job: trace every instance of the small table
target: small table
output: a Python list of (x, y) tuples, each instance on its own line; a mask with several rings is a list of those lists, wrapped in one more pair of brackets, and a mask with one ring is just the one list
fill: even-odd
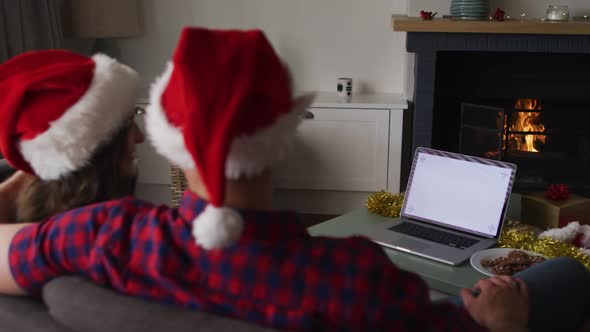
[[(458, 295), (461, 288), (471, 288), (478, 280), (486, 278), (486, 276), (473, 269), (468, 261), (460, 266), (454, 266), (448, 265), (414, 255), (383, 247), (393, 263), (402, 269), (416, 273), (424, 279), (431, 289), (451, 295)], [(345, 237), (355, 235), (362, 234), (364, 230), (378, 223), (390, 220), (389, 218), (379, 216), (371, 213), (365, 209), (360, 209), (352, 212), (316, 225), (309, 228), (310, 234), (316, 236)]]

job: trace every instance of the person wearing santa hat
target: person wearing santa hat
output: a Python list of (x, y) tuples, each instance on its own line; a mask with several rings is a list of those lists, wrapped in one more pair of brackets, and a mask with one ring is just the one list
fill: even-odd
[[(261, 31), (213, 30), (185, 27), (171, 62), (153, 85), (146, 120), (147, 131), (156, 150), (184, 170), (189, 186), (178, 209), (154, 205), (131, 197), (97, 204), (60, 214), (33, 225), (5, 225), (0, 228), (0, 240), (0, 250), (8, 254), (8, 262), (0, 260), (0, 292), (38, 294), (44, 284), (62, 274), (78, 274), (125, 294), (233, 317), (269, 326), (294, 330), (411, 331), (441, 330), (452, 331), (525, 331), (528, 318), (528, 285), (518, 279), (494, 278), (478, 282), (479, 295), (464, 289), (465, 308), (446, 302), (432, 303), (428, 297), (428, 288), (420, 278), (393, 265), (381, 247), (362, 236), (342, 239), (310, 236), (294, 212), (272, 211), (271, 166), (289, 152), (303, 111), (312, 103), (312, 96), (292, 97), (289, 73)], [(589, 292), (588, 285), (574, 283), (580, 292)]]
[(126, 196), (132, 194), (137, 170), (134, 161), (135, 144), (143, 142), (143, 134), (133, 120), (134, 108), (139, 85), (139, 75), (130, 68), (105, 55), (99, 54), (89, 57), (64, 50), (43, 50), (21, 54), (0, 65), (0, 152), (13, 168), (20, 171), (5, 185), (12, 186), (21, 182), (27, 182), (26, 188), (16, 196), (4, 197), (1, 217), (19, 221), (39, 220), (80, 206)]

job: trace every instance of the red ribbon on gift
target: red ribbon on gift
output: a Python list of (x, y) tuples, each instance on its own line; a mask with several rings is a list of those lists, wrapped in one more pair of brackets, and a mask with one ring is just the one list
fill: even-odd
[(568, 186), (564, 184), (553, 184), (548, 186), (545, 196), (548, 200), (557, 201), (564, 201), (570, 198), (570, 192)]

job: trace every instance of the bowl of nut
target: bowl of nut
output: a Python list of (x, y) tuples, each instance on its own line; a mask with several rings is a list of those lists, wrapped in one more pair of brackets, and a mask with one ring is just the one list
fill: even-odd
[(483, 250), (473, 254), (470, 260), (471, 265), (478, 271), (489, 276), (500, 275), (512, 275), (525, 270), (531, 266), (547, 260), (544, 256), (536, 253), (524, 250), (508, 248), (494, 248), (492, 249)]

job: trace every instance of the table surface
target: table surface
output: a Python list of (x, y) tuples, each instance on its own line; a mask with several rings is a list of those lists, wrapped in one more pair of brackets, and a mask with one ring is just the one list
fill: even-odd
[[(473, 269), (468, 261), (458, 266), (454, 266), (448, 265), (424, 258), (384, 247), (387, 254), (394, 263), (401, 268), (415, 273), (421, 276), (433, 290), (452, 295), (458, 295), (460, 288), (469, 288), (473, 286), (475, 282), (486, 277), (486, 276)], [(370, 226), (389, 220), (389, 218), (379, 216), (371, 213), (364, 209), (360, 209), (316, 225), (309, 228), (310, 235), (319, 236), (344, 237), (361, 234)]]

